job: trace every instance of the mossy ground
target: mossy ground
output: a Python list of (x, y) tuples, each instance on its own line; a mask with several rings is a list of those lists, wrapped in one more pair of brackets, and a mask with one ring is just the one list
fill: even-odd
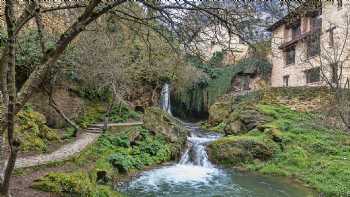
[[(33, 187), (45, 191), (57, 193), (64, 195), (70, 196), (74, 195), (79, 196), (120, 196), (121, 194), (111, 189), (110, 185), (129, 174), (142, 169), (147, 166), (155, 165), (171, 159), (172, 152), (172, 147), (165, 140), (164, 136), (159, 135), (155, 135), (143, 127), (132, 127), (121, 132), (116, 134), (106, 134), (101, 136), (96, 143), (83, 152), (78, 156), (69, 161), (75, 165), (80, 170), (66, 173), (50, 173), (34, 182)], [(135, 130), (139, 135), (137, 140), (130, 138), (130, 133), (135, 133)], [(103, 177), (99, 177), (99, 174), (103, 174)]]
[[(268, 174), (293, 177), (302, 181), (326, 196), (346, 196), (350, 194), (350, 135), (344, 131), (330, 128), (320, 121), (318, 112), (299, 112), (284, 105), (269, 102), (265, 100), (250, 104), (270, 119), (269, 121), (246, 133), (238, 136), (227, 136), (209, 146), (209, 151), (213, 159), (227, 166), (243, 167), (250, 170)], [(272, 157), (266, 160), (256, 156), (257, 152), (256, 146), (246, 146), (244, 150), (240, 144), (248, 144), (252, 145), (259, 144), (266, 148), (265, 152), (272, 152)]]

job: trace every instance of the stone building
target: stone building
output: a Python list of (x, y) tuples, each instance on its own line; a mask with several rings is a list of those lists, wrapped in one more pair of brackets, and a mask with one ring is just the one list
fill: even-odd
[(222, 26), (218, 25), (212, 25), (205, 28), (200, 32), (199, 36), (200, 40), (197, 44), (197, 46), (203, 55), (206, 60), (209, 60), (215, 52), (224, 52), (224, 65), (233, 64), (241, 59), (246, 57), (248, 53), (249, 46), (241, 39), (237, 35), (233, 34), (229, 35), (226, 28)]
[(348, 83), (348, 77), (350, 77), (350, 61), (348, 61), (350, 54), (350, 19), (349, 15), (350, 7), (350, 1), (323, 1), (320, 4), (311, 6), (305, 4), (297, 8), (268, 28), (272, 33), (272, 39), (271, 43), (272, 53), (271, 57), (273, 66), (271, 78), (271, 85), (274, 87), (289, 86), (315, 86), (326, 85), (337, 82), (343, 85)]

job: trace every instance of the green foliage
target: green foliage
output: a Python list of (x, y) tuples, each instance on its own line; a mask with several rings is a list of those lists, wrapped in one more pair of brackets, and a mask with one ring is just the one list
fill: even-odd
[(94, 87), (83, 87), (85, 86), (81, 87), (80, 88), (78, 92), (78, 93), (80, 97), (85, 98), (91, 101), (98, 101), (102, 102), (102, 101), (106, 102), (106, 101), (110, 100), (112, 95), (109, 89), (107, 88), (99, 88), (101, 89)]
[(32, 151), (39, 151), (43, 152), (47, 150), (48, 143), (52, 141), (56, 141), (60, 139), (56, 131), (50, 128), (46, 125), (46, 121), (45, 116), (39, 113), (34, 111), (30, 106), (25, 106), (23, 110), (19, 112), (17, 116), (18, 122), (15, 132), (16, 136), (21, 139), (21, 144), (20, 149), (25, 152)]
[[(147, 130), (140, 128), (142, 139), (143, 140), (139, 141), (137, 146), (134, 146), (126, 150), (111, 155), (108, 160), (114, 167), (118, 169), (119, 172), (126, 173), (131, 169), (140, 169), (144, 166), (160, 163), (164, 161), (170, 160), (171, 154), (171, 146), (167, 145), (165, 141), (162, 137), (158, 136), (151, 136)], [(110, 142), (115, 145), (120, 142), (124, 137), (124, 142), (127, 141), (124, 136), (123, 137), (111, 138)]]
[(16, 59), (16, 65), (22, 69), (24, 65), (28, 68), (26, 69), (31, 68), (36, 65), (40, 64), (40, 60), (42, 55), (42, 52), (38, 41), (39, 39), (39, 35), (38, 37), (37, 31), (27, 31), (18, 41), (18, 45), (21, 47), (18, 47)]
[(186, 59), (191, 65), (202, 70), (212, 79), (214, 79), (220, 76), (221, 72), (219, 71), (222, 69), (218, 68), (217, 67), (221, 65), (223, 58), (223, 53), (221, 52), (217, 52), (213, 54), (213, 55), (209, 62), (210, 63), (205, 63), (197, 56), (187, 55)]
[(33, 188), (38, 189), (44, 191), (62, 194), (64, 196), (73, 196), (96, 197), (117, 197), (121, 195), (111, 189), (110, 187), (98, 185), (96, 184), (95, 180), (91, 180), (91, 177), (88, 176), (88, 174), (81, 172), (74, 172), (72, 173), (51, 173), (35, 181), (32, 186)]
[(63, 136), (62, 135), (62, 139), (70, 139), (75, 137), (76, 133), (76, 129), (72, 127), (67, 127), (69, 128), (65, 128), (65, 132)]
[(117, 168), (118, 172), (121, 173), (125, 173), (129, 172), (129, 169), (139, 169), (143, 168), (143, 164), (142, 163), (137, 157), (134, 157), (126, 153), (116, 153), (112, 155), (111, 155), (108, 160), (113, 166), (113, 167)]
[(214, 103), (217, 98), (222, 95), (226, 93), (231, 87), (231, 80), (233, 76), (233, 72), (232, 67), (225, 67), (223, 68), (214, 68), (215, 75), (216, 77), (208, 79), (209, 78), (201, 79), (195, 83), (192, 87), (176, 93), (174, 100), (175, 107), (173, 108), (177, 114), (179, 110), (185, 110), (187, 114), (196, 113), (201, 113), (206, 112), (209, 106)]
[(140, 114), (122, 105), (117, 105), (119, 106), (114, 106), (111, 111), (109, 115), (110, 119), (110, 121), (115, 122), (125, 122), (129, 120), (129, 119), (138, 120), (139, 120), (140, 116)]
[(222, 133), (223, 132), (225, 127), (226, 127), (226, 123), (222, 122), (220, 123), (214, 127), (210, 127), (210, 130), (216, 132)]
[(246, 58), (248, 59), (243, 59), (233, 66), (233, 72), (236, 73), (251, 74), (255, 73), (259, 73), (263, 79), (268, 79), (270, 76), (272, 68), (272, 64), (267, 61), (268, 60), (252, 58)]
[(103, 120), (103, 115), (104, 117), (106, 107), (100, 103), (89, 103), (84, 111), (84, 112), (78, 120), (77, 122), (81, 128), (86, 128), (90, 125), (95, 123), (102, 122)]
[[(29, 76), (32, 71), (36, 66), (40, 64), (43, 56), (43, 53), (40, 44), (38, 32), (35, 30), (29, 29), (18, 36), (17, 40), (16, 57), (16, 80), (18, 87), (22, 87), (21, 86)], [(67, 65), (74, 64), (75, 55), (74, 48), (68, 47), (64, 52), (59, 59), (55, 64), (51, 66), (52, 68), (59, 67), (66, 67)], [(50, 35), (44, 32), (46, 40), (46, 47), (48, 51), (53, 48), (55, 43), (54, 42)], [(62, 71), (58, 72), (55, 73), (64, 72)]]
[[(107, 107), (103, 105), (105, 104), (93, 102), (87, 105), (86, 109), (77, 122), (83, 128), (87, 128), (89, 125), (104, 121), (104, 116), (106, 115), (106, 111)], [(112, 109), (108, 116), (109, 116), (109, 121), (116, 123), (125, 122), (131, 119), (134, 120), (139, 120), (140, 118), (140, 114), (122, 105), (114, 105)]]
[(209, 65), (214, 66), (222, 66), (222, 63), (224, 59), (224, 55), (226, 55), (221, 51), (218, 51), (214, 52), (211, 58), (208, 63)]
[(7, 37), (4, 32), (0, 30), (0, 48), (2, 48), (6, 42), (7, 41)]

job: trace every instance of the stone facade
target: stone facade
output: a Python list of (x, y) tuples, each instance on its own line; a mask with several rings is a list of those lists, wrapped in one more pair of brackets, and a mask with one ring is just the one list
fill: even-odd
[(225, 27), (219, 26), (210, 26), (203, 29), (199, 36), (201, 41), (196, 45), (204, 56), (206, 60), (209, 60), (215, 52), (225, 52), (224, 61), (225, 65), (229, 64), (233, 64), (240, 60), (248, 55), (249, 46), (240, 39), (237, 35), (233, 34), (230, 37)]
[[(273, 25), (269, 29), (272, 33), (272, 53), (271, 57), (273, 66), (271, 78), (271, 86), (275, 87), (288, 86), (313, 86), (328, 85), (334, 76), (341, 78), (340, 83), (345, 85), (350, 74), (350, 62), (346, 60), (350, 58), (350, 33), (346, 32), (350, 30), (350, 16), (349, 18), (350, 5), (350, 1), (344, 1), (340, 6), (335, 2), (323, 1), (321, 7), (311, 12), (298, 13), (291, 16), (291, 13)], [(336, 69), (331, 68), (332, 63), (329, 59), (334, 59), (334, 62), (344, 62), (341, 72), (337, 65)]]

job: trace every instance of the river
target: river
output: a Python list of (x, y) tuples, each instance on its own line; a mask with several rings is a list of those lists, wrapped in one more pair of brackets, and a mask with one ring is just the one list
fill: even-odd
[(186, 125), (191, 131), (187, 141), (187, 148), (184, 152), (179, 162), (148, 171), (144, 172), (139, 176), (120, 189), (128, 196), (133, 197), (298, 197), (315, 196), (310, 190), (290, 182), (285, 179), (273, 177), (261, 176), (249, 173), (241, 173), (231, 169), (224, 169), (214, 165), (208, 159), (206, 149), (206, 145), (220, 137), (218, 134), (205, 132), (201, 131), (198, 126), (191, 124)]

